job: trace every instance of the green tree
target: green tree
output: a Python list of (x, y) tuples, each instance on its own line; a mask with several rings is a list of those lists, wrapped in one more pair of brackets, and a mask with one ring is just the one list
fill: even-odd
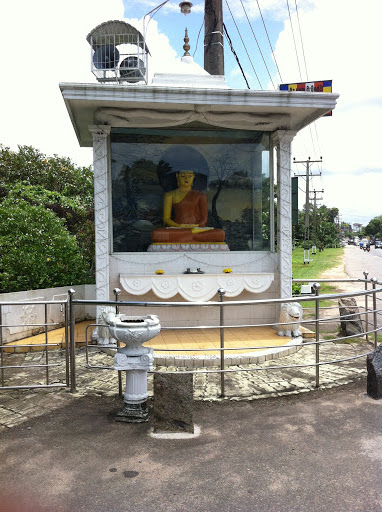
[[(324, 205), (316, 209), (316, 245), (319, 247), (336, 247), (338, 240), (338, 229), (335, 220), (338, 215), (338, 208), (329, 208)], [(299, 210), (299, 224), (294, 229), (294, 236), (299, 246), (304, 244), (305, 224), (305, 210)], [(310, 206), (309, 217), (310, 235), (311, 240), (307, 241), (309, 246), (313, 245), (314, 240), (312, 239), (313, 235), (314, 216), (312, 204)]]
[(365, 234), (370, 236), (374, 236), (378, 238), (381, 238), (382, 234), (382, 216), (377, 216), (370, 221), (364, 229)]
[[(79, 272), (64, 265), (59, 264), (62, 282), (72, 282), (73, 275), (81, 278), (77, 283), (94, 281), (95, 259), (93, 189), (93, 174), (90, 167), (77, 167), (69, 159), (56, 156), (50, 157), (29, 146), (20, 146), (18, 151), (13, 151), (0, 145), (0, 208), (3, 214), (9, 214), (9, 219), (2, 217), (6, 225), (10, 226), (10, 218), (16, 218), (12, 206), (18, 207), (23, 214), (20, 218), (21, 225), (27, 217), (29, 224), (29, 232), (38, 238), (42, 230), (51, 229), (57, 231), (57, 225), (52, 222), (44, 223), (49, 218), (31, 213), (44, 210), (60, 222), (61, 241), (65, 234), (71, 242), (66, 244), (67, 249), (77, 253), (77, 260), (73, 256), (68, 260), (79, 263)], [(13, 272), (6, 265), (12, 266), (8, 256), (3, 250), (10, 251), (12, 236), (11, 230), (8, 236), (2, 227), (2, 249), (0, 255), (1, 286), (3, 291), (14, 291), (15, 285), (19, 290), (42, 286), (57, 286), (57, 278), (52, 274), (46, 274), (46, 269), (37, 264), (37, 259), (33, 262), (42, 273), (39, 280), (35, 275), (30, 282), (6, 278), (8, 274)], [(11, 252), (18, 262), (22, 261), (24, 247), (19, 243)], [(16, 219), (12, 224), (13, 233), (17, 233), (17, 228), (14, 223)], [(47, 275), (52, 277), (52, 283), (47, 282)], [(23, 275), (20, 265), (17, 271)], [(5, 288), (9, 285), (10, 289)]]
[(83, 283), (90, 282), (89, 269), (78, 247), (76, 238), (67, 231), (64, 220), (59, 218), (52, 212), (41, 206), (33, 205), (22, 199), (8, 198), (2, 201), (0, 212), (0, 292), (9, 292), (40, 288), (71, 285), (77, 283)]

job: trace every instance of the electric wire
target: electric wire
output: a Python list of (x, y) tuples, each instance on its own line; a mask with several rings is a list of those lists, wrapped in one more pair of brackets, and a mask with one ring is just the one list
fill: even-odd
[[(298, 9), (297, 4), (297, 0), (295, 0), (295, 8), (296, 12), (299, 31), (300, 38), (303, 57), (306, 75), (306, 80), (309, 81), (309, 77), (308, 72), (304, 46), (303, 41), (301, 27)], [(317, 128), (315, 121), (313, 124), (315, 130), (317, 143), (318, 147), (320, 153), (322, 153), (320, 146)], [(289, 10), (289, 6), (288, 4), (288, 8)]]
[(193, 58), (194, 57), (198, 47), (198, 43), (201, 31), (204, 25), (204, 18), (201, 26), (199, 30), (199, 32), (197, 38), (195, 50), (193, 54)]
[(262, 58), (267, 71), (270, 79), (275, 90), (276, 90), (276, 88), (272, 78), (260, 47), (257, 39), (250, 21), (248, 16), (244, 5), (242, 0), (240, 0), (241, 4), (243, 9), (249, 25), (258, 48), (261, 56)]
[(233, 47), (231, 39), (226, 28), (225, 24), (223, 22), (223, 30), (225, 34), (227, 40), (230, 47), (231, 51), (235, 57), (238, 65), (240, 69), (247, 86), (248, 89), (251, 89), (250, 88), (249, 84), (245, 75), (245, 73), (242, 67), (238, 57)]
[(286, 0), (288, 9), (288, 11), (290, 22), (292, 33), (294, 44), (297, 61), (300, 77), (301, 82), (302, 80), (302, 75), (300, 65), (297, 48), (294, 32), (291, 15), (290, 11), (289, 2), (290, 1)]
[[(300, 22), (297, 4), (297, 0), (295, 0), (295, 6), (298, 24), (300, 38), (302, 51), (305, 69), (306, 75), (306, 79), (308, 82), (308, 75), (307, 64), (306, 60), (304, 47), (302, 35)], [(288, 4), (288, 8), (289, 10), (289, 6)]]
[(228, 0), (225, 0), (227, 6), (230, 12), (231, 16), (236, 28), (243, 45), (246, 53), (251, 64), (253, 70), (255, 74), (261, 89), (263, 90), (263, 88), (260, 81), (258, 76), (251, 59), (246, 47), (246, 46), (242, 37), (239, 29), (236, 22), (230, 7), (228, 3)]
[(256, 0), (260, 14), (263, 24), (268, 40), (269, 44), (272, 54), (274, 60), (280, 79), (281, 83), (283, 81), (281, 75), (277, 62), (273, 49), (268, 33), (264, 19), (262, 13), (259, 3), (259, 0)]

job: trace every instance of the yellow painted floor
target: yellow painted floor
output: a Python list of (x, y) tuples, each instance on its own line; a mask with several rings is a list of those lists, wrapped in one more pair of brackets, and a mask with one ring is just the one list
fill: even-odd
[[(198, 349), (208, 349), (220, 347), (220, 332), (219, 328), (209, 329), (162, 330), (159, 335), (145, 345), (161, 351), (157, 351), (158, 357), (162, 354), (183, 355), (215, 355), (221, 352), (217, 350), (194, 350)], [(225, 349), (238, 347), (238, 350), (230, 350), (230, 354), (238, 354), (248, 352), (248, 349), (239, 350), (239, 347), (248, 347), (283, 346), (289, 342), (290, 338), (278, 336), (276, 331), (271, 327), (255, 327), (251, 328), (227, 328), (224, 332)], [(45, 333), (6, 344), (3, 348), (4, 352), (23, 352), (45, 350)], [(76, 344), (80, 346), (85, 344), (86, 328), (88, 343), (91, 344), (91, 337), (94, 327), (89, 327), (95, 321), (84, 321), (75, 325), (75, 336)], [(65, 331), (63, 327), (48, 332), (48, 349), (54, 349), (65, 347)], [(304, 337), (310, 337), (315, 334), (305, 328), (301, 327)], [(177, 349), (186, 349), (186, 352), (177, 351)]]

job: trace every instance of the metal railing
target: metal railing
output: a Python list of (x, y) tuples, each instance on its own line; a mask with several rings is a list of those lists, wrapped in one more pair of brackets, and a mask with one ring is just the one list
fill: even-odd
[[(192, 348), (193, 353), (219, 352), (218, 367), (191, 369), (165, 369), (166, 373), (215, 373), (220, 374), (220, 396), (225, 397), (225, 377), (228, 373), (251, 372), (311, 367), (315, 367), (315, 386), (320, 387), (320, 368), (325, 365), (331, 365), (365, 357), (372, 349), (355, 356), (326, 361), (321, 360), (320, 347), (327, 344), (365, 336), (367, 343), (372, 337), (372, 346), (376, 350), (378, 341), (378, 333), (382, 328), (382, 307), (380, 303), (382, 299), (382, 283), (373, 279), (368, 279), (368, 274), (364, 271), (364, 279), (327, 280), (294, 280), (294, 282), (312, 283), (313, 287), (312, 295), (277, 299), (234, 301), (224, 300), (224, 289), (218, 289), (219, 300), (206, 302), (144, 302), (119, 300), (120, 289), (114, 289), (115, 301), (77, 300), (73, 289), (68, 291), (68, 301), (0, 302), (0, 381), (2, 389), (21, 389), (39, 387), (59, 387), (70, 386), (71, 391), (75, 392), (77, 387), (76, 374), (75, 308), (80, 305), (115, 306), (117, 314), (120, 309), (128, 307), (157, 308), (203, 308), (208, 307), (219, 308), (219, 318), (218, 325), (201, 325), (162, 327), (162, 331), (197, 330), (219, 329), (220, 339), (220, 347), (202, 348)], [(306, 364), (250, 365), (244, 368), (227, 364), (231, 353), (244, 350), (254, 352), (275, 349), (275, 345), (263, 346), (242, 346), (228, 347), (225, 343), (225, 334), (227, 329), (266, 327), (276, 327), (280, 322), (240, 324), (230, 325), (225, 322), (225, 309), (231, 307), (272, 305), (276, 307), (284, 303), (298, 302), (306, 306), (305, 310), (314, 309), (314, 317), (295, 322), (289, 322), (289, 327), (294, 325), (311, 326), (316, 334), (312, 340), (287, 344), (287, 348), (296, 350), (306, 347), (314, 347), (315, 360)], [(6, 364), (5, 357), (6, 350), (16, 345), (3, 343), (3, 329), (7, 327), (22, 327), (42, 328), (45, 335), (45, 343), (35, 344), (17, 344), (18, 348), (38, 347), (45, 351), (45, 363), (34, 365), (18, 365)], [(353, 320), (354, 314), (327, 316), (321, 319), (321, 313), (339, 307), (331, 306), (321, 306), (322, 301), (330, 301), (347, 297), (353, 297), (364, 300), (357, 315), (363, 319), (363, 332), (349, 336), (320, 339), (326, 322), (346, 322)], [(60, 305), (64, 310), (65, 342), (65, 379), (60, 383), (51, 383), (50, 369), (60, 365), (49, 361), (49, 349), (60, 344), (48, 342), (48, 329), (59, 325), (48, 322), (47, 306), (51, 304)], [(19, 306), (25, 304), (41, 305), (44, 309), (44, 322), (40, 324), (21, 324), (9, 326), (2, 323), (3, 313), (3, 306)], [(19, 368), (23, 371), (29, 368), (45, 368), (45, 382), (41, 384), (6, 385), (6, 371)], [(333, 294), (320, 294), (320, 284), (329, 282), (344, 283), (359, 283), (364, 289), (359, 291)], [(90, 328), (100, 326), (96, 322), (87, 326), (85, 340), (86, 364), (89, 369), (98, 370), (114, 370), (113, 366), (92, 365), (89, 359), (88, 350), (90, 346), (88, 342), (88, 332)], [(188, 352), (189, 348), (176, 348), (166, 349), (154, 348), (157, 355), (167, 352)], [(119, 394), (122, 395), (121, 371), (118, 371), (118, 380)], [(159, 373), (163, 370), (154, 369), (151, 373)], [(94, 345), (93, 348), (102, 349), (102, 346)], [(313, 306), (308, 304), (313, 301)]]
[[(68, 305), (67, 301), (20, 301), (16, 302), (0, 302), (0, 389), (7, 389), (59, 388), (70, 386), (70, 376), (69, 369), (70, 365), (69, 356), (68, 329)], [(49, 343), (48, 338), (49, 328), (59, 327), (60, 323), (48, 323), (48, 305), (55, 305), (60, 306), (64, 314), (65, 360), (65, 377), (61, 383), (50, 383), (50, 369), (62, 366), (62, 363), (51, 363), (49, 356), (49, 349), (55, 347), (59, 347), (61, 343)], [(17, 307), (25, 305), (31, 306), (40, 306), (44, 308), (44, 323), (3, 324), (3, 308), (6, 306)], [(8, 328), (18, 328), (16, 327), (39, 329), (45, 334), (45, 343), (21, 343), (18, 341), (4, 342), (3, 329)], [(27, 371), (38, 368), (45, 368), (44, 384), (36, 384), (6, 385), (7, 373), (10, 370), (20, 370)], [(45, 362), (41, 364), (6, 364), (5, 354), (10, 351), (16, 352), (23, 348), (39, 349), (45, 353), (44, 358)]]
[[(179, 372), (196, 374), (203, 373), (220, 373), (220, 396), (225, 397), (225, 374), (233, 372), (252, 372), (264, 370), (275, 370), (293, 368), (315, 367), (315, 386), (320, 387), (320, 368), (324, 365), (328, 365), (346, 362), (365, 357), (371, 352), (370, 350), (356, 356), (327, 361), (320, 361), (320, 345), (366, 336), (373, 335), (373, 347), (377, 349), (377, 339), (378, 333), (382, 328), (378, 326), (378, 320), (382, 313), (382, 309), (377, 309), (377, 301), (382, 300), (378, 295), (382, 293), (382, 283), (366, 277), (362, 279), (328, 280), (298, 280), (294, 282), (309, 282), (313, 284), (314, 294), (310, 296), (302, 296), (278, 299), (235, 301), (224, 301), (224, 290), (218, 289), (219, 301), (199, 302), (152, 302), (118, 301), (119, 289), (114, 290), (116, 300), (112, 301), (78, 300), (74, 299), (74, 290), (69, 291), (69, 318), (74, 318), (73, 309), (78, 305), (114, 306), (119, 309), (127, 307), (142, 307), (146, 309), (187, 307), (192, 308), (219, 307), (219, 325), (203, 325), (162, 327), (161, 331), (172, 330), (197, 330), (220, 329), (220, 347), (202, 348), (192, 348), (192, 352), (220, 351), (220, 368), (202, 369), (181, 369), (171, 370), (165, 369), (166, 373), (175, 373)], [(225, 363), (226, 353), (230, 351), (275, 349), (275, 345), (265, 346), (244, 346), (231, 348), (225, 347), (225, 330), (247, 327), (276, 327), (280, 322), (271, 323), (228, 325), (224, 323), (224, 309), (229, 307), (272, 305), (295, 302), (314, 302), (315, 318), (296, 322), (289, 322), (289, 325), (315, 325), (315, 340), (293, 344), (288, 343), (288, 349), (293, 347), (300, 348), (315, 345), (315, 363), (293, 365), (253, 366), (248, 368), (226, 367)], [(364, 298), (365, 302), (364, 312), (360, 311), (357, 315), (365, 317), (363, 332), (353, 335), (333, 338), (324, 340), (320, 338), (320, 327), (322, 323), (330, 321), (351, 321), (355, 315), (351, 314), (320, 319), (320, 302), (348, 297)], [(320, 295), (320, 284), (328, 282), (350, 282), (363, 284), (366, 289), (355, 292), (351, 292)], [(76, 391), (76, 381), (75, 358), (73, 353), (71, 371), (71, 390)], [(171, 352), (186, 352), (190, 350), (185, 348), (171, 348)], [(75, 343), (72, 337), (75, 329), (71, 329), (71, 350), (74, 351)], [(97, 369), (113, 369), (113, 367), (88, 366)], [(368, 306), (368, 300), (372, 296), (373, 306), (371, 310)], [(167, 352), (170, 350), (156, 348), (155, 353)], [(161, 370), (154, 370), (149, 373), (161, 373)], [(119, 388), (121, 395), (121, 382), (119, 374)], [(373, 321), (369, 322), (369, 315), (373, 316)], [(372, 283), (372, 289), (368, 288), (368, 283)], [(85, 344), (88, 350), (87, 339)]]

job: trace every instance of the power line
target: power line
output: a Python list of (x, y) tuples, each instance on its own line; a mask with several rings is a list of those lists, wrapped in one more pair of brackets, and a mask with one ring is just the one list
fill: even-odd
[[(310, 165), (313, 163), (322, 162), (322, 157), (320, 160), (314, 161), (310, 160), (310, 156), (307, 160), (297, 161), (293, 157), (293, 163), (300, 163), (305, 164), (306, 168), (305, 175), (297, 175), (297, 177), (305, 177), (306, 181), (306, 187), (305, 210), (305, 218), (304, 241), (304, 265), (306, 261), (308, 264), (310, 260), (309, 257), (310, 229), (309, 222), (309, 213), (310, 197), (309, 186), (310, 182), (314, 175), (310, 170)], [(306, 250), (307, 252), (307, 259), (306, 256)]]
[(232, 52), (236, 59), (238, 65), (240, 69), (247, 86), (248, 89), (250, 89), (248, 82), (243, 69), (240, 62), (238, 57), (233, 47), (231, 39), (226, 28), (225, 24), (223, 22), (223, 30), (225, 34), (229, 44)]
[[(306, 79), (308, 82), (308, 76), (307, 65), (305, 55), (304, 47), (303, 42), (301, 29), (300, 22), (297, 5), (297, 0), (295, 0), (295, 6), (297, 17), (299, 31), (301, 44), (304, 62), (306, 75)], [(288, 4), (288, 8), (289, 10), (289, 6)]]
[(261, 89), (263, 90), (263, 88), (260, 81), (258, 76), (251, 59), (248, 52), (245, 44), (238, 27), (230, 7), (228, 3), (228, 0), (225, 0), (227, 6), (230, 12), (231, 16), (236, 28), (243, 45), (249, 60), (251, 64), (253, 70), (259, 83)]
[(242, 0), (240, 0), (242, 6), (252, 33), (255, 40), (260, 53), (267, 71), (271, 81), (274, 88), (275, 90), (276, 88), (273, 81), (273, 80), (266, 63), (264, 57), (253, 29), (249, 19), (244, 5)]
[(286, 0), (288, 9), (289, 16), (291, 27), (293, 38), (295, 49), (295, 50), (300, 76), (301, 81), (303, 80), (300, 66), (297, 48), (294, 32), (291, 15), (290, 11), (289, 2), (290, 1)]
[(198, 44), (199, 39), (201, 31), (204, 25), (204, 18), (201, 26), (199, 30), (199, 32), (197, 38), (195, 50), (193, 54), (193, 58), (194, 57), (197, 50)]
[[(303, 57), (306, 75), (306, 80), (308, 81), (309, 80), (308, 76), (307, 63), (306, 59), (305, 52), (302, 35), (301, 27), (298, 9), (297, 4), (297, 0), (295, 0), (295, 6), (298, 24), (300, 38)], [(317, 128), (316, 123), (313, 123), (314, 128), (315, 130), (318, 147), (320, 153), (322, 153), (320, 146)], [(315, 150), (313, 140), (312, 134), (311, 134), (313, 146), (314, 151)], [(289, 3), (288, 5), (288, 11), (289, 9)], [(292, 30), (293, 32), (293, 27)]]
[(280, 82), (283, 82), (279, 68), (277, 62), (273, 49), (268, 33), (266, 26), (261, 10), (258, 0), (256, 0), (257, 2), (258, 7), (263, 24), (268, 40), (269, 44), (277, 69), (280, 78)]

